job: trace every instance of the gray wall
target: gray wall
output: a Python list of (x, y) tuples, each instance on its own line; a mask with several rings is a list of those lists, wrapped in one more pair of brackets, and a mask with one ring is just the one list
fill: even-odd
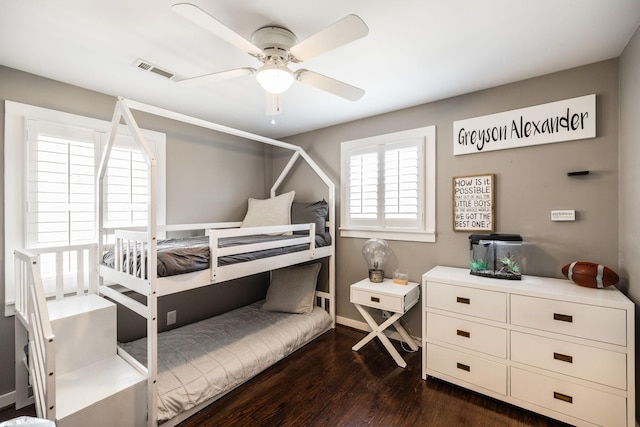
[[(561, 266), (577, 260), (598, 262), (614, 268), (618, 265), (618, 192), (618, 59), (586, 66), (361, 120), (288, 138), (288, 142), (303, 146), (318, 163), (325, 168), (336, 183), (340, 183), (340, 142), (408, 129), (432, 125), (437, 126), (437, 243), (389, 242), (397, 256), (399, 265), (409, 271), (410, 280), (419, 282), (423, 273), (437, 265), (468, 267), (468, 232), (452, 232), (452, 176), (495, 173), (496, 232), (521, 234), (526, 243), (526, 274), (561, 278)], [(453, 157), (452, 121), (586, 95), (597, 94), (597, 138)], [(337, 238), (337, 315), (361, 322), (361, 316), (349, 302), (349, 285), (366, 276), (366, 264), (361, 254), (364, 239)], [(551, 209), (576, 209), (578, 219), (574, 222), (550, 222)], [(421, 332), (420, 311), (415, 307), (404, 317), (413, 334), (419, 336)], [(567, 177), (567, 171), (590, 170), (590, 175), (577, 178)], [(285, 160), (276, 156), (274, 170)]]
[[(246, 211), (247, 197), (261, 198), (267, 196), (265, 178), (271, 168), (263, 145), (165, 119), (134, 113), (141, 127), (167, 133), (167, 223), (178, 223), (225, 221), (241, 221)], [(0, 66), (0, 100), (8, 100), (111, 121), (116, 98)], [(263, 297), (266, 291), (266, 279), (263, 274), (255, 277), (175, 296), (162, 298), (159, 302), (159, 329), (165, 328), (166, 311), (177, 310), (178, 325), (205, 318), (254, 301)], [(14, 318), (0, 315), (0, 367), (0, 396), (14, 390), (14, 349)], [(119, 310), (119, 339), (126, 340), (140, 336), (145, 330), (144, 321), (125, 310)], [(0, 102), (0, 152), (2, 156), (0, 168), (4, 177), (4, 102)], [(4, 260), (11, 255), (2, 251), (0, 257), (0, 280), (4, 281)], [(4, 308), (4, 282), (0, 287), (0, 307)], [(4, 249), (4, 227), (0, 237), (0, 247)], [(4, 223), (4, 203), (0, 214), (0, 222)], [(4, 202), (4, 179), (0, 189)]]
[[(619, 270), (625, 281), (624, 285), (627, 289), (630, 297), (636, 304), (636, 355), (640, 350), (640, 340), (638, 336), (640, 332), (640, 323), (638, 314), (638, 302), (640, 302), (640, 266), (638, 262), (640, 258), (640, 193), (638, 189), (640, 178), (640, 123), (638, 119), (640, 115), (640, 29), (638, 29), (624, 51), (620, 59), (620, 109), (619, 174)], [(636, 409), (640, 404), (638, 373), (636, 375)]]

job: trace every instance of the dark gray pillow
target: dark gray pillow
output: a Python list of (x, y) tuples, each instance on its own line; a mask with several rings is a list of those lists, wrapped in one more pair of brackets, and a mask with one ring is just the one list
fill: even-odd
[[(324, 200), (314, 202), (293, 202), (291, 209), (291, 224), (316, 223), (316, 234), (328, 240), (328, 234), (326, 231), (326, 222), (328, 215), (328, 203)], [(293, 234), (305, 234), (305, 231), (297, 231)]]
[(271, 271), (271, 282), (268, 289), (265, 302), (262, 307), (262, 310), (310, 315), (314, 306), (314, 298), (317, 280), (318, 275), (321, 267), (321, 263), (314, 263), (305, 265), (293, 266)]

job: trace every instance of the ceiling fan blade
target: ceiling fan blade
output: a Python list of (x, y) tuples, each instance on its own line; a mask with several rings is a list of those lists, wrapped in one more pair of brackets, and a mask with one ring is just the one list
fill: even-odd
[(366, 92), (362, 89), (317, 73), (304, 69), (300, 70), (296, 71), (295, 76), (297, 80), (303, 83), (311, 85), (319, 89), (326, 91), (335, 95), (351, 101), (357, 101), (363, 97)]
[(238, 34), (197, 6), (187, 3), (179, 3), (171, 6), (172, 10), (182, 16), (212, 33), (236, 47), (254, 56), (261, 56), (262, 50)]
[(254, 68), (239, 68), (220, 72), (212, 73), (183, 79), (175, 80), (177, 83), (186, 84), (198, 83), (198, 84), (221, 80), (225, 80), (233, 78), (240, 77), (252, 74), (256, 71)]
[(346, 44), (363, 37), (367, 35), (369, 30), (363, 20), (356, 15), (349, 15), (302, 41), (291, 48), (290, 52), (293, 56), (295, 62), (302, 62), (318, 55)]

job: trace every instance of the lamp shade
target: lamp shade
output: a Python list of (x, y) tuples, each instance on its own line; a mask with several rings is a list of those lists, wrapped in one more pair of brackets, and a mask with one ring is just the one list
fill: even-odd
[(291, 86), (294, 81), (294, 75), (287, 67), (274, 63), (268, 62), (257, 71), (256, 79), (266, 91), (274, 94), (278, 94), (284, 92)]

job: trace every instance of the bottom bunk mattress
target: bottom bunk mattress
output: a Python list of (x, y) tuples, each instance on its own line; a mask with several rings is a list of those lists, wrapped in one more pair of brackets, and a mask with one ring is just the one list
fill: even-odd
[[(264, 300), (215, 317), (158, 334), (158, 379), (157, 384), (158, 406), (158, 422), (165, 421), (202, 403), (226, 393), (282, 359), (330, 328), (331, 319), (327, 312), (316, 306), (310, 315), (281, 313), (262, 310)], [(136, 341), (119, 344), (123, 349), (146, 366), (147, 340), (143, 338)]]

